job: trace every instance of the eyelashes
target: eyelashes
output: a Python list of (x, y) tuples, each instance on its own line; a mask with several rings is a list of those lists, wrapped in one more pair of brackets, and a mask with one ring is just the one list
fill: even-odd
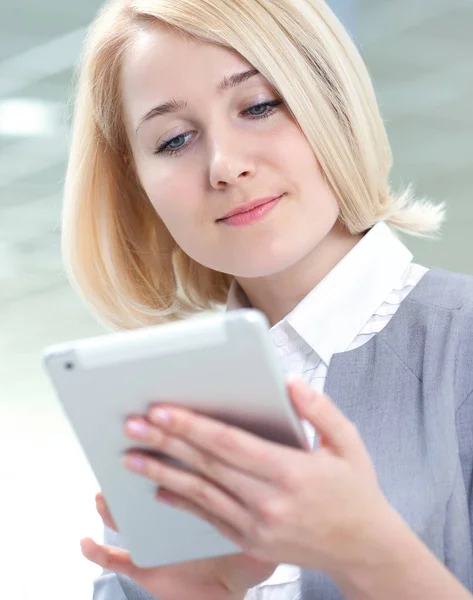
[[(242, 114), (247, 116), (248, 119), (253, 120), (261, 120), (269, 117), (274, 114), (279, 106), (283, 104), (283, 100), (274, 100), (256, 104), (244, 110)], [(155, 155), (179, 155), (189, 144), (184, 141), (192, 136), (192, 132), (181, 134), (164, 142), (154, 152)], [(250, 111), (259, 111), (263, 110), (263, 112), (254, 114)], [(183, 145), (179, 144), (183, 140)]]
[(165, 154), (172, 155), (180, 153), (182, 149), (186, 147), (185, 145), (179, 146), (173, 146), (174, 142), (179, 141), (186, 138), (191, 136), (191, 133), (187, 133), (185, 134), (181, 134), (175, 137), (170, 140), (165, 142), (156, 150), (155, 154)]

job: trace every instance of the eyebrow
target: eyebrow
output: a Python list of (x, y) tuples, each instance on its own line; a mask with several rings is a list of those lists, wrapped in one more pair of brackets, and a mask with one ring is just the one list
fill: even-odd
[[(173, 99), (153, 108), (144, 115), (140, 120), (135, 132), (136, 134), (140, 127), (147, 121), (155, 117), (176, 112), (186, 107), (187, 107), (187, 102)], [(243, 83), (261, 73), (256, 69), (251, 69), (246, 71), (238, 73), (235, 73), (229, 76), (225, 76), (223, 80), (217, 85), (217, 90), (220, 94)]]

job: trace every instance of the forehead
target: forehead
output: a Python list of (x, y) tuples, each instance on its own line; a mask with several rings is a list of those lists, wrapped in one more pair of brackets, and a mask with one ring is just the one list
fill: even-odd
[(152, 104), (168, 101), (174, 97), (189, 101), (189, 94), (214, 92), (223, 76), (252, 67), (250, 63), (233, 50), (194, 38), (181, 32), (171, 31), (161, 27), (139, 31), (135, 36), (130, 47), (125, 54), (121, 75), (121, 89), (126, 113), (130, 116), (148, 110)]

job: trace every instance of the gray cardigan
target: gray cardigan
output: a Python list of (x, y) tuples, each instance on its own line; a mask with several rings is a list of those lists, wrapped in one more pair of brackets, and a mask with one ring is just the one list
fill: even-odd
[[(403, 302), (387, 326), (362, 346), (350, 351), (334, 355), (328, 370), (325, 392), (334, 399), (346, 416), (355, 422), (373, 460), (382, 489), (389, 501), (408, 523), (410, 527), (467, 588), (473, 590), (473, 277), (432, 269), (426, 274)], [(94, 600), (153, 600), (149, 594), (128, 578), (105, 571), (94, 583)], [(329, 577), (322, 572), (302, 570), (302, 600), (339, 600), (344, 598)], [(120, 536), (105, 528), (105, 543), (123, 547)]]

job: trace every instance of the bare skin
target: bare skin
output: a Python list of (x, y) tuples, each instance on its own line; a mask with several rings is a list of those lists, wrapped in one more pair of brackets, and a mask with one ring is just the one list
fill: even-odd
[[(127, 551), (115, 547), (98, 545), (88, 539), (82, 545), (84, 556), (104, 568), (121, 573), (129, 577), (152, 595), (164, 600), (180, 600), (184, 597), (188, 600), (238, 600), (244, 597), (248, 589), (267, 579), (278, 565), (257, 559), (243, 553), (161, 567), (142, 569), (133, 564)], [(96, 508), (105, 526), (117, 532), (118, 528), (110, 513), (103, 494), (99, 492), (96, 496)]]
[[(374, 467), (355, 425), (346, 418), (328, 396), (314, 392), (301, 380), (288, 382), (289, 395), (299, 416), (309, 421), (319, 434), (320, 446), (313, 451), (290, 448), (260, 438), (250, 433), (179, 407), (152, 406), (148, 412), (148, 426), (139, 430), (131, 428), (131, 418), (125, 428), (131, 439), (147, 440), (148, 445), (195, 468), (193, 472), (173, 467), (155, 459), (143, 460), (139, 473), (160, 485), (156, 499), (186, 510), (207, 521), (244, 551), (235, 555), (148, 569), (137, 568), (125, 550), (96, 544), (88, 538), (81, 541), (84, 556), (102, 567), (129, 577), (153, 596), (163, 600), (243, 600), (248, 589), (267, 579), (279, 563), (297, 564), (303, 568), (321, 570), (329, 574), (348, 600), (416, 600), (423, 597), (432, 600), (471, 600), (472, 595), (428, 549), (387, 501), (378, 485)], [(106, 526), (117, 530), (103, 497), (97, 494), (97, 508)], [(124, 466), (136, 471), (136, 464), (129, 460), (133, 452), (122, 458)]]

